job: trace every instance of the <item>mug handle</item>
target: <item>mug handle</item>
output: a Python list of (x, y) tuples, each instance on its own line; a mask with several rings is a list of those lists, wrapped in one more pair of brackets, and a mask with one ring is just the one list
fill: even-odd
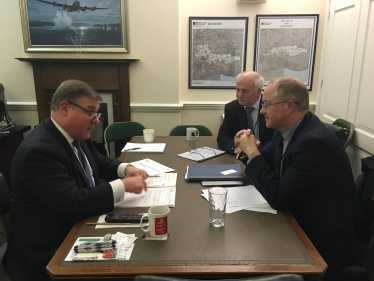
[[(147, 232), (149, 227), (147, 229), (143, 228), (143, 219), (147, 217), (149, 218), (149, 214), (147, 213), (143, 215), (140, 220), (140, 225), (141, 229), (145, 232)], [(149, 222), (149, 219), (148, 220)]]
[(199, 131), (200, 130), (196, 129), (196, 138), (200, 137), (199, 136)]

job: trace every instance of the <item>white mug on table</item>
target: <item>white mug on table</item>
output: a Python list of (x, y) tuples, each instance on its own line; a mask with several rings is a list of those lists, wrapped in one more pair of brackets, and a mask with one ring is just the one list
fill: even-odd
[[(170, 231), (169, 224), (169, 220), (170, 208), (166, 206), (153, 206), (149, 208), (148, 213), (144, 214), (141, 219), (140, 222), (141, 228), (144, 232), (148, 232), (151, 236), (156, 237), (163, 237), (168, 236)], [(143, 219), (147, 217), (148, 218), (148, 222), (149, 224), (148, 229), (143, 228)]]
[(186, 127), (186, 139), (189, 141), (194, 141), (198, 138), (199, 134), (199, 130), (196, 128), (192, 127), (188, 127), (187, 129)]
[(144, 142), (148, 143), (152, 143), (154, 139), (154, 129), (144, 129), (143, 132)]

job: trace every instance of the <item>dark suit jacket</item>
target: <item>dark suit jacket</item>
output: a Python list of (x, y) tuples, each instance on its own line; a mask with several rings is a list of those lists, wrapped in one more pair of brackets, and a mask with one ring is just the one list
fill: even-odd
[[(217, 142), (219, 147), (224, 150), (231, 154), (234, 154), (234, 141), (233, 143), (234, 136), (237, 132), (243, 129), (248, 129), (248, 126), (246, 112), (243, 106), (239, 104), (238, 100), (233, 100), (225, 105), (224, 114), (225, 114), (223, 122), (220, 127), (217, 138)], [(259, 136), (255, 136), (261, 141), (262, 146), (271, 140), (273, 135), (274, 129), (270, 129), (266, 127), (265, 122), (264, 115), (259, 113), (257, 126), (259, 126)], [(259, 111), (261, 110), (261, 102), (260, 104)]]
[(280, 179), (273, 176), (273, 165), (277, 141), (280, 135), (280, 131), (275, 131), (272, 142), (260, 150), (261, 155), (254, 157), (247, 166), (245, 171), (247, 175), (251, 177), (259, 191), (274, 209), (281, 209), (286, 205), (302, 228), (329, 266), (328, 271), (339, 270), (355, 262), (357, 255), (357, 242), (355, 214), (357, 210), (357, 206), (354, 180), (350, 163), (344, 148), (338, 140), (313, 113), (307, 113), (295, 132), (282, 158), (283, 167)]
[[(113, 192), (111, 186), (107, 183), (90, 188), (82, 167), (74, 152), (64, 136), (60, 133), (51, 120), (47, 118), (30, 133), (20, 145), (14, 157), (12, 165), (12, 190), (10, 218), (10, 237), (5, 258), (5, 262), (13, 280), (43, 280), (46, 276), (45, 267), (56, 251), (76, 221), (94, 215), (110, 212), (113, 208)], [(120, 162), (101, 155), (96, 151), (91, 140), (81, 141), (82, 147), (89, 161), (94, 173), (95, 182), (99, 183), (99, 178), (112, 179), (118, 178), (117, 171)]]

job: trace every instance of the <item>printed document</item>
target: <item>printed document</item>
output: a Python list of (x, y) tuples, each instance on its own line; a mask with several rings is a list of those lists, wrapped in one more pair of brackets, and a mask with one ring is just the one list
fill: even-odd
[(147, 178), (146, 181), (147, 187), (176, 187), (177, 175), (177, 173), (162, 173), (157, 176)]
[[(276, 210), (272, 209), (268, 203), (253, 185), (248, 186), (228, 187), (225, 188), (228, 190), (227, 199), (226, 209), (226, 213), (230, 213), (242, 210), (250, 210), (260, 212), (266, 212), (276, 214), (277, 212)], [(205, 199), (209, 200), (208, 189), (202, 190), (202, 195)]]
[(130, 153), (145, 153), (143, 152), (152, 153), (163, 153), (165, 149), (166, 143), (135, 143), (127, 142), (125, 146), (122, 150), (121, 152)]
[(162, 173), (165, 173), (174, 171), (174, 169), (170, 168), (159, 163), (148, 158), (141, 160), (130, 163), (137, 168), (145, 170), (149, 175), (150, 176), (156, 176)]
[(153, 188), (147, 189), (146, 193), (139, 194), (129, 193), (125, 192), (124, 200), (115, 204), (114, 207), (116, 208), (139, 207), (150, 207), (156, 205), (165, 205), (171, 207), (175, 207), (175, 202), (176, 188), (172, 188), (168, 187), (169, 188)]

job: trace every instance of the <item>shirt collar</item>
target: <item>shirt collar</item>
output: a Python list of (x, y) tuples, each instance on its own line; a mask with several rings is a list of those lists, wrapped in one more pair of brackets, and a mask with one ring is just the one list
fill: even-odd
[(52, 123), (53, 122), (56, 127), (66, 139), (67, 140), (69, 144), (73, 144), (71, 143), (75, 140), (58, 124), (51, 116)]
[(285, 141), (290, 142), (290, 141), (293, 136), (293, 135), (303, 119), (305, 115), (302, 117), (294, 124), (282, 134), (283, 137)]
[[(259, 111), (259, 106), (261, 98), (261, 95), (260, 98), (250, 107), (252, 107), (258, 111)], [(244, 106), (245, 109), (247, 106)]]

